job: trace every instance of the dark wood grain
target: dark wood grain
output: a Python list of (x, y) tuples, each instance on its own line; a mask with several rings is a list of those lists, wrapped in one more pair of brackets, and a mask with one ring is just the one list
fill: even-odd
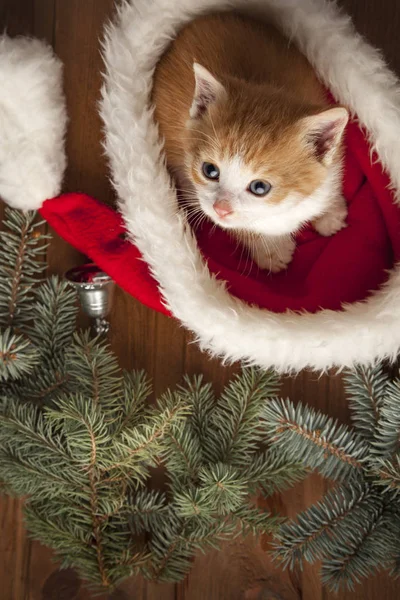
[[(68, 165), (64, 185), (64, 191), (84, 191), (109, 204), (113, 204), (114, 198), (101, 145), (101, 123), (97, 112), (102, 66), (98, 41), (104, 24), (114, 12), (114, 0), (0, 0), (0, 30), (6, 26), (10, 35), (29, 34), (43, 38), (52, 44), (65, 66), (65, 89), (70, 119), (67, 141)], [(101, 600), (240, 600), (332, 600), (339, 597), (322, 588), (317, 567), (306, 566), (303, 572), (283, 573), (272, 564), (267, 552), (268, 539), (256, 541), (249, 538), (225, 544), (221, 551), (198, 557), (188, 578), (182, 584), (157, 586), (137, 578), (126, 581), (110, 596), (102, 595)], [(217, 394), (237, 367), (225, 367), (200, 352), (190, 336), (174, 321), (150, 311), (121, 290), (117, 290), (111, 321), (110, 341), (124, 368), (144, 368), (153, 379), (156, 395), (180, 381), (184, 373), (204, 373), (205, 379), (213, 382)], [(29, 540), (23, 525), (21, 500), (2, 498), (0, 502), (0, 600), (86, 600), (91, 597), (84, 585), (73, 571), (59, 572), (49, 549)], [(354, 18), (357, 28), (374, 44), (382, 48), (390, 65), (400, 74), (400, 44), (398, 33), (400, 22), (400, 6), (397, 0), (341, 0), (342, 4)], [(343, 421), (348, 421), (348, 411), (340, 376), (320, 377), (306, 372), (293, 379), (284, 379), (283, 393), (298, 401), (306, 402)], [(292, 515), (319, 499), (326, 489), (326, 483), (315, 475), (302, 484), (274, 499), (273, 506), (285, 514)], [(383, 574), (359, 585), (354, 593), (342, 593), (339, 600), (393, 600), (400, 597), (400, 586)], [(49, 273), (60, 273), (85, 259), (55, 235), (48, 253)]]

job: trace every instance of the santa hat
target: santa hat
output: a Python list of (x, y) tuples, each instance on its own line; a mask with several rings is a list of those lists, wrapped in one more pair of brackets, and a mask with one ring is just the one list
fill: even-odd
[[(65, 165), (64, 142), (66, 114), (61, 81), (62, 67), (49, 48), (35, 40), (0, 38), (0, 196), (12, 206), (25, 210), (38, 209), (59, 234), (106, 270), (125, 289), (150, 307), (172, 314), (194, 333), (203, 348), (229, 361), (240, 360), (261, 366), (295, 371), (308, 366), (319, 370), (396, 357), (400, 347), (400, 267), (400, 216), (398, 200), (400, 185), (400, 111), (398, 82), (377, 53), (354, 30), (348, 18), (339, 13), (333, 4), (318, 0), (253, 0), (251, 5), (275, 18), (288, 36), (295, 39), (337, 99), (360, 118), (364, 131), (354, 119), (347, 132), (345, 194), (350, 202), (349, 227), (330, 240), (321, 241), (307, 233), (288, 272), (269, 277), (264, 273), (241, 274), (231, 246), (222, 232), (210, 238), (207, 228), (194, 237), (184, 216), (173, 207), (176, 194), (160, 155), (161, 147), (149, 102), (154, 67), (170, 40), (184, 23), (205, 10), (247, 5), (239, 0), (152, 0), (130, 0), (122, 4), (114, 24), (108, 28), (104, 45), (106, 72), (101, 109), (106, 131), (106, 148), (122, 216), (85, 195), (69, 194), (58, 197)], [(386, 172), (371, 151), (368, 138), (379, 155)]]

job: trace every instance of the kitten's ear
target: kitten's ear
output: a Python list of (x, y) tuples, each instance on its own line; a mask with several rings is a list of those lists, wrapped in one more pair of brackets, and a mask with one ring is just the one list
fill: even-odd
[(302, 119), (301, 124), (305, 133), (306, 137), (308, 143), (312, 143), (314, 147), (316, 155), (321, 162), (325, 163), (329, 163), (336, 148), (341, 140), (349, 118), (349, 114), (345, 107), (334, 107), (318, 114)]
[(190, 111), (190, 116), (192, 119), (196, 119), (200, 117), (205, 113), (209, 106), (215, 102), (220, 97), (225, 94), (225, 89), (221, 83), (206, 69), (198, 63), (194, 63), (193, 66), (195, 78), (195, 89), (193, 101)]

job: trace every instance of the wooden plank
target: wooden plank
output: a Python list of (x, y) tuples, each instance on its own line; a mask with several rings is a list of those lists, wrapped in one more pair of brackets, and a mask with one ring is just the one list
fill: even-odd
[(178, 585), (177, 600), (242, 600), (256, 600), (267, 599), (298, 600), (302, 597), (316, 600), (319, 596), (301, 596), (299, 591), (291, 580), (289, 573), (283, 574), (273, 565), (270, 557), (260, 543), (250, 537), (243, 539), (238, 539), (224, 544), (220, 551), (213, 551), (197, 557), (192, 570), (190, 574), (184, 582)]
[(54, 32), (55, 10), (55, 0), (34, 0), (33, 23), (33, 31), (35, 36), (46, 41), (54, 46)]
[(155, 394), (158, 396), (164, 392), (169, 388), (171, 389), (175, 388), (177, 384), (181, 383), (184, 371), (184, 362), (186, 347), (186, 338), (184, 330), (176, 320), (157, 313), (156, 320), (155, 345), (153, 352), (155, 356), (154, 375), (154, 384)]
[(124, 292), (120, 288), (116, 288), (112, 312), (110, 318), (111, 327), (109, 336), (112, 347), (119, 357), (120, 361), (121, 367), (127, 369), (144, 369), (152, 379), (154, 379), (155, 367), (155, 355), (154, 351), (156, 323), (156, 316), (154, 312), (148, 309)]
[(376, 47), (382, 50), (385, 59), (393, 70), (400, 74), (400, 54), (399, 49), (400, 43), (398, 33), (398, 29), (400, 21), (400, 4), (395, 0), (387, 0), (383, 3), (378, 0), (366, 0), (363, 2), (354, 2), (354, 0), (339, 0), (339, 4), (351, 15), (358, 31), (372, 44)]
[[(109, 600), (157, 600), (175, 600), (175, 586), (168, 584), (156, 584), (145, 581), (141, 578), (131, 578), (123, 583), (118, 588), (111, 596)], [(83, 597), (82, 600), (86, 600)]]
[(2, 592), (4, 599), (15, 600), (23, 598), (23, 575), (25, 571), (27, 556), (29, 553), (29, 544), (23, 523), (21, 506), (22, 500), (9, 497), (0, 497), (0, 580), (2, 583)]
[(102, 82), (101, 75), (103, 68), (99, 41), (103, 34), (104, 24), (110, 19), (115, 4), (114, 0), (68, 0), (56, 0), (55, 41), (55, 49), (65, 66), (64, 72), (65, 90), (70, 121), (67, 139), (67, 153), (69, 158), (64, 187), (66, 191), (83, 191), (102, 201), (112, 201), (114, 196), (109, 182), (107, 164), (102, 147), (102, 125), (98, 111), (98, 104)]
[(212, 358), (207, 354), (200, 351), (193, 335), (187, 332), (186, 337), (187, 343), (185, 357), (185, 372), (191, 376), (202, 374), (204, 378), (205, 382), (212, 382), (216, 395), (220, 394), (226, 385), (234, 375), (240, 369), (240, 365), (236, 364), (222, 368), (220, 359)]
[(0, 20), (1, 32), (6, 28), (7, 33), (12, 36), (19, 35), (29, 35), (33, 33), (34, 25), (34, 4), (35, 0), (0, 0)]

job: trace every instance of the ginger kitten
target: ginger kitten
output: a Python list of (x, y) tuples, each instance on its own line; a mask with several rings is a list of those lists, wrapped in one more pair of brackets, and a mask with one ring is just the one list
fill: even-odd
[(199, 17), (182, 30), (161, 59), (155, 71), (153, 97), (160, 134), (164, 138), (167, 165), (187, 201), (222, 228), (228, 229), (246, 245), (259, 267), (275, 273), (283, 269), (291, 262), (295, 246), (292, 236), (305, 222), (311, 221), (320, 235), (331, 236), (345, 226), (347, 207), (341, 194), (342, 170), (342, 136), (349, 117), (344, 107), (329, 105), (324, 90), (304, 56), (273, 27), (232, 13)]

